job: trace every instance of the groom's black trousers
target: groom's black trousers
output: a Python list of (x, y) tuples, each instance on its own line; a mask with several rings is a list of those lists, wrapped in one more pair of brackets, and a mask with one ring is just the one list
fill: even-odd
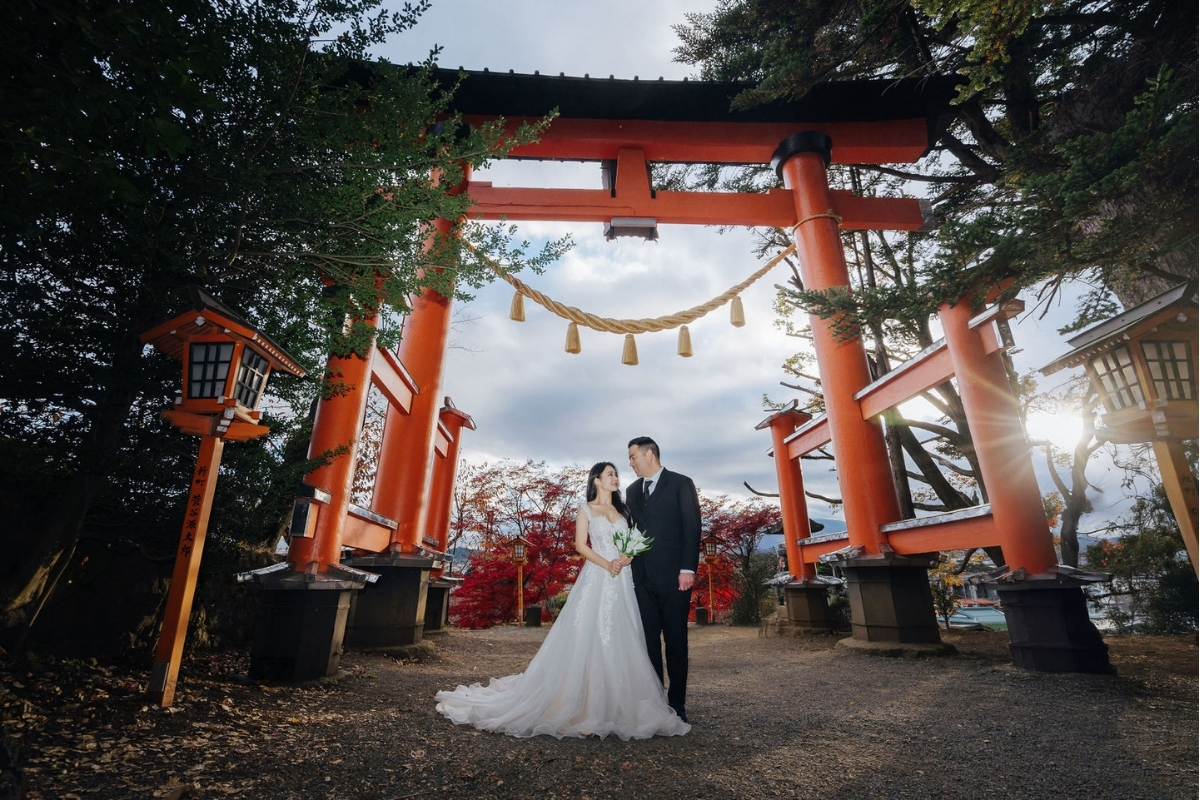
[(677, 585), (665, 586), (646, 583), (637, 586), (635, 590), (647, 644), (647, 649), (651, 662), (661, 682), (664, 674), (663, 663), (663, 649), (665, 644), (666, 662), (668, 704), (681, 713), (685, 707), (688, 661), (687, 621), (690, 610), (691, 590), (681, 592)]

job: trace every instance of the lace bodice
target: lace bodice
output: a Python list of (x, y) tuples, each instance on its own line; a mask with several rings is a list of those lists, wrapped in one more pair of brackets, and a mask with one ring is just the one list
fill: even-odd
[(614, 534), (619, 531), (625, 530), (627, 526), (623, 519), (619, 518), (617, 522), (613, 523), (602, 514), (593, 513), (587, 504), (581, 504), (581, 512), (586, 514), (589, 520), (589, 544), (595, 552), (605, 559), (615, 559), (619, 554), (614, 542)]

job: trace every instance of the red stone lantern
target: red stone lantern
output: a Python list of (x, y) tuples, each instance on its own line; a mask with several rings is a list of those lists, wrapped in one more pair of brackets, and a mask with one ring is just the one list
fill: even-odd
[(175, 408), (163, 412), (163, 418), (184, 432), (201, 436), (215, 436), (226, 440), (243, 441), (265, 435), (269, 429), (258, 424), (262, 414), (258, 409), (271, 370), (282, 370), (297, 377), (305, 376), (305, 370), (272, 341), (232, 311), (201, 290), (191, 289), (192, 308), (144, 332), (140, 339), (183, 363), (182, 393), (176, 398)]
[(191, 288), (192, 308), (145, 331), (140, 339), (183, 363), (182, 389), (174, 408), (163, 411), (163, 418), (183, 432), (202, 437), (151, 677), (147, 691), (163, 708), (172, 704), (218, 471), (225, 440), (244, 441), (266, 435), (270, 429), (259, 424), (261, 413), (258, 409), (271, 370), (281, 370), (300, 378), (306, 371), (272, 341), (232, 311), (201, 290)]
[(1163, 485), (1194, 568), (1200, 575), (1200, 555), (1197, 544), (1197, 484), (1183, 447), (1183, 440), (1195, 439), (1200, 428), (1200, 412), (1197, 405), (1198, 308), (1196, 283), (1181, 284), (1067, 340), (1073, 349), (1039, 371), (1048, 375), (1068, 367), (1084, 366), (1091, 383), (1104, 404), (1104, 412), (1095, 432), (1099, 439), (1119, 443), (1151, 442), (1159, 466)]

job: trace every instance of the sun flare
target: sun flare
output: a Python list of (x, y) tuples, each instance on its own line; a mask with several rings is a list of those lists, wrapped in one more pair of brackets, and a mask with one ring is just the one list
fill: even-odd
[(1061, 450), (1072, 450), (1082, 431), (1083, 422), (1079, 415), (1036, 411), (1029, 414), (1026, 426), (1031, 442), (1048, 441)]

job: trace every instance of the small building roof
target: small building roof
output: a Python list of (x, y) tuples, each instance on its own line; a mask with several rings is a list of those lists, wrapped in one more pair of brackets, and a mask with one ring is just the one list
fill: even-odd
[(1152, 327), (1154, 322), (1181, 312), (1195, 318), (1197, 307), (1197, 285), (1193, 283), (1183, 283), (1106, 321), (1087, 329), (1068, 340), (1073, 349), (1038, 370), (1047, 376), (1064, 368), (1077, 365), (1096, 353), (1106, 349), (1118, 341), (1125, 339), (1138, 328), (1148, 325)]

